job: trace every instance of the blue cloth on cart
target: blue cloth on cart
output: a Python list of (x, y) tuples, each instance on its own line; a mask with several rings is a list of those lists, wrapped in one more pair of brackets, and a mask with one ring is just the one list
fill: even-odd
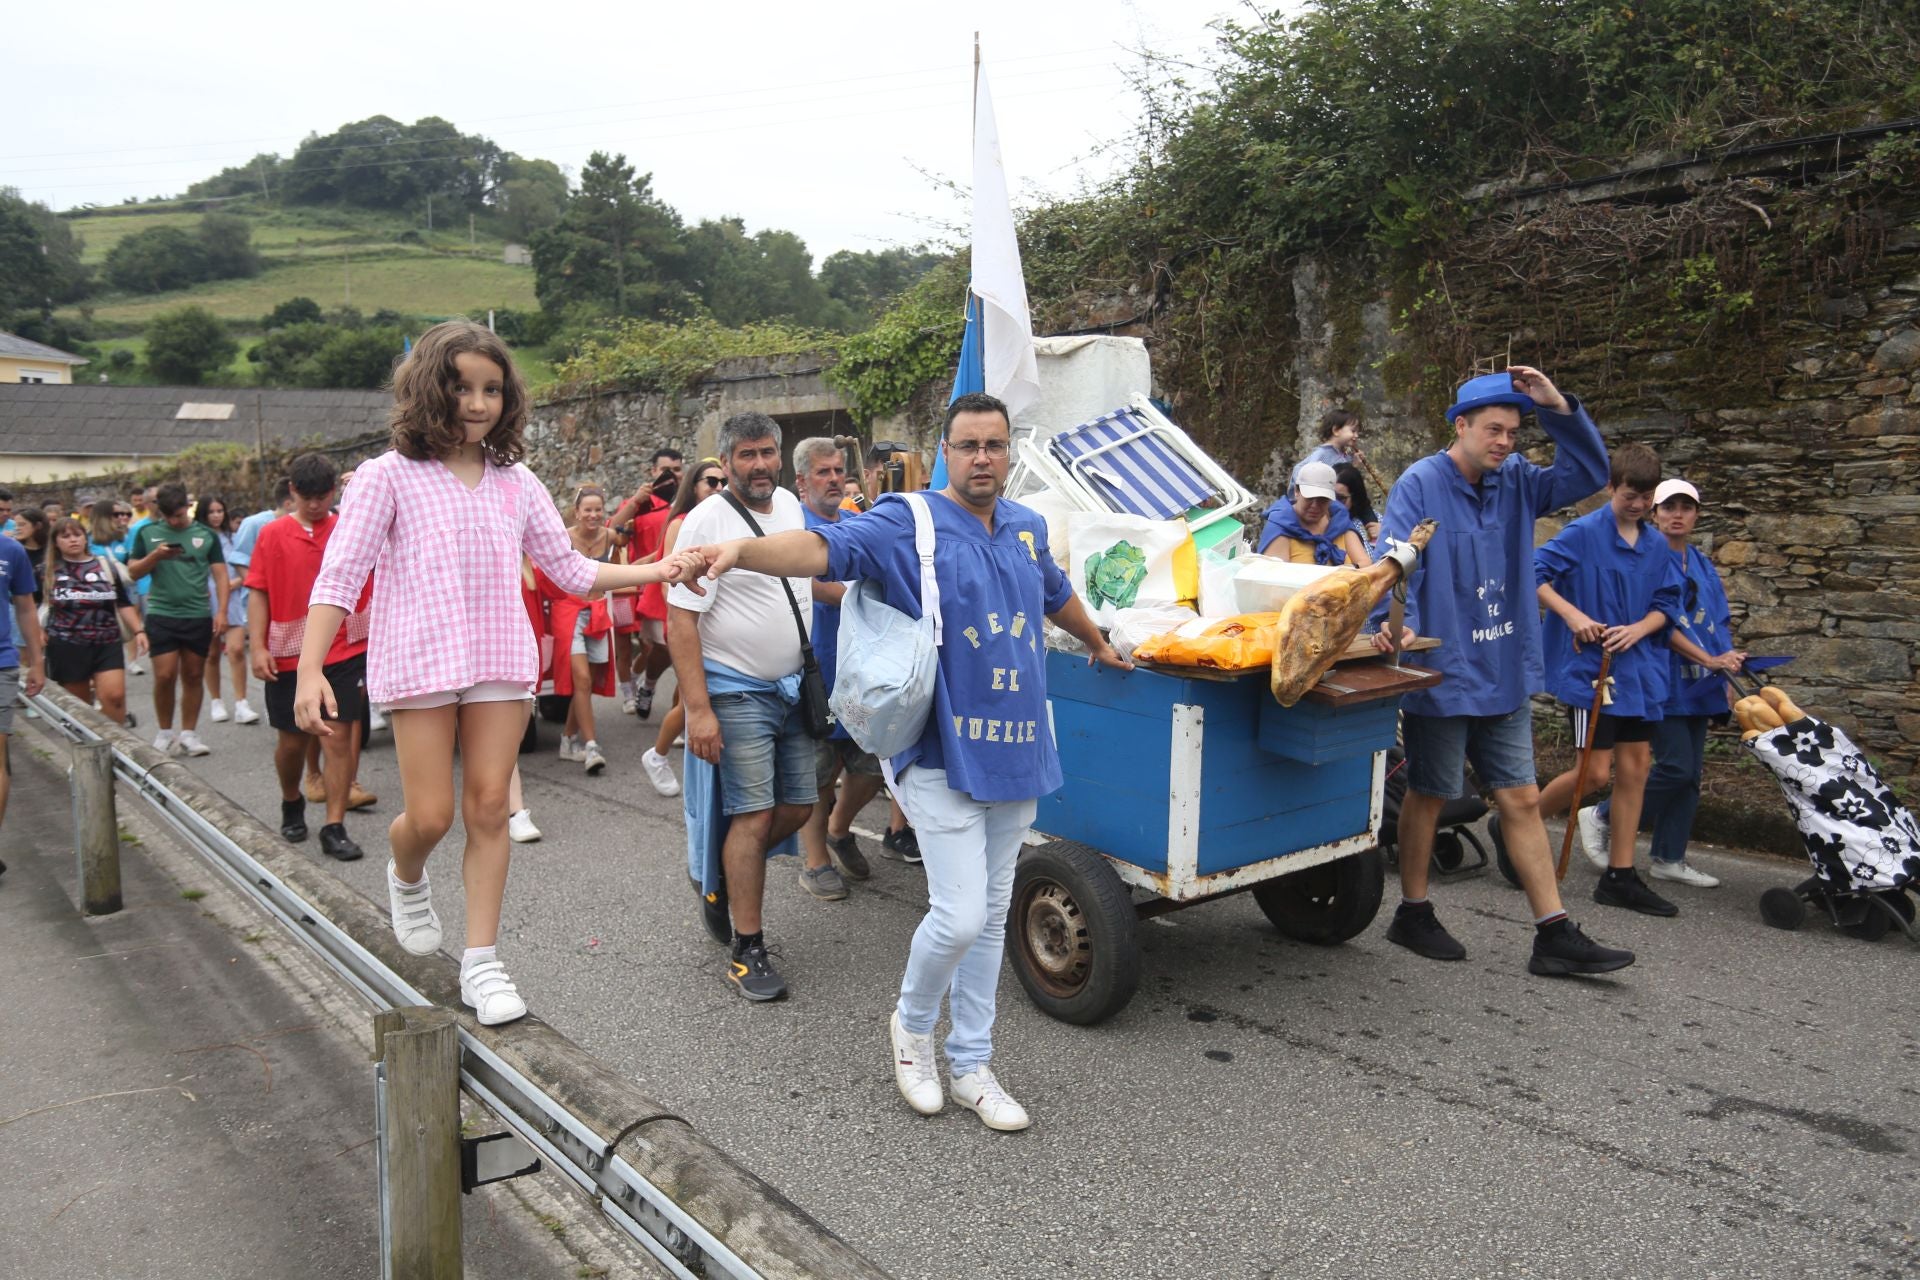
[[(1178, 518), (1215, 495), (1216, 490), (1168, 438), (1154, 430), (1130, 409), (1119, 409), (1051, 438), (1049, 450), (1114, 511), (1159, 519)], [(1126, 441), (1101, 452), (1094, 452), (1117, 441)]]
[[(683, 752), (683, 814), (687, 837), (689, 875), (701, 883), (703, 893), (714, 893), (723, 882), (722, 851), (731, 820), (725, 814), (720, 772), (717, 766), (698, 757), (690, 749)], [(777, 682), (761, 681), (709, 660), (705, 665), (709, 694), (746, 691), (765, 691), (791, 685), (789, 701), (798, 700), (798, 674)], [(797, 834), (768, 849), (766, 857), (799, 855)]]
[[(1542, 468), (1515, 452), (1499, 468), (1470, 485), (1446, 451), (1412, 463), (1392, 489), (1382, 520), (1382, 550), (1390, 539), (1404, 540), (1418, 522), (1431, 517), (1438, 527), (1409, 588), (1405, 622), (1420, 634), (1440, 639), (1441, 648), (1403, 657), (1403, 664), (1440, 670), (1442, 684), (1407, 694), (1401, 710), (1425, 716), (1505, 716), (1545, 687), (1533, 562), (1535, 519), (1594, 494), (1607, 483), (1608, 455), (1599, 431), (1582, 406), (1569, 395), (1569, 414), (1537, 410), (1538, 421), (1556, 444), (1554, 465)], [(1376, 629), (1387, 616), (1388, 601), (1382, 600), (1370, 623)]]

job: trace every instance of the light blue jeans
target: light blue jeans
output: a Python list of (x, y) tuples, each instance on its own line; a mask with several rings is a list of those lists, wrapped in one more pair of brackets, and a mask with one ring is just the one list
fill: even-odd
[(942, 993), (950, 995), (951, 1032), (945, 1043), (952, 1075), (962, 1076), (990, 1062), (997, 989), (1016, 862), (1037, 807), (1035, 800), (984, 803), (948, 787), (946, 771), (913, 766), (899, 779), (898, 798), (917, 835), (929, 888), (929, 910), (914, 934), (897, 1007), (901, 1028), (914, 1035), (930, 1035), (938, 1022)]

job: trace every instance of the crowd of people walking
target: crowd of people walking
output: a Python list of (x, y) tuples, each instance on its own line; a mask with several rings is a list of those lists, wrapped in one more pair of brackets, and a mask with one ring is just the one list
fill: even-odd
[[(768, 941), (767, 860), (796, 853), (799, 885), (816, 900), (840, 901), (874, 872), (852, 824), (885, 791), (891, 813), (877, 853), (924, 869), (928, 898), (886, 1026), (898, 1090), (923, 1115), (954, 1099), (996, 1130), (1024, 1129), (1030, 1117), (994, 1073), (992, 1031), (1015, 865), (1038, 800), (1062, 783), (1046, 705), (1045, 624), (1074, 637), (1094, 664), (1127, 671), (1052, 556), (1044, 519), (1006, 497), (1012, 429), (1004, 404), (983, 394), (957, 396), (941, 429), (945, 490), (883, 494), (884, 459), (869, 454), (857, 479), (839, 439), (787, 440), (771, 417), (738, 413), (722, 424), (712, 457), (656, 449), (645, 481), (623, 499), (587, 482), (557, 502), (524, 462), (528, 395), (506, 347), (487, 329), (457, 320), (430, 328), (396, 369), (389, 449), (345, 475), (318, 452), (295, 457), (260, 511), (171, 482), (76, 512), (1, 502), (0, 570), (15, 608), (0, 654), (0, 747), (20, 692), (50, 679), (131, 728), (125, 677), (150, 662), (156, 750), (205, 756), (199, 718), (255, 725), (254, 683), (271, 733), (283, 838), (308, 840), (307, 805), (321, 804), (320, 851), (344, 862), (365, 856), (347, 814), (375, 801), (356, 778), (369, 732), (391, 727), (403, 804), (386, 829), (389, 919), (402, 947), (425, 956), (446, 941), (427, 868), (458, 815), (465, 833), (460, 997), (489, 1025), (527, 1012), (497, 942), (512, 844), (538, 840), (517, 765), (539, 690), (564, 704), (559, 760), (612, 787), (633, 775), (682, 806), (699, 921), (725, 952), (718, 971), (742, 998), (766, 1003), (789, 993)], [(1427, 898), (1437, 813), (1474, 765), (1535, 918), (1529, 969), (1538, 974), (1609, 973), (1635, 957), (1587, 938), (1561, 904), (1542, 817), (1571, 807), (1571, 779), (1537, 784), (1530, 698), (1545, 689), (1567, 705), (1571, 732), (1612, 773), (1611, 801), (1571, 814), (1601, 875), (1594, 901), (1656, 916), (1677, 912), (1634, 871), (1635, 830), (1655, 831), (1653, 878), (1703, 888), (1716, 882), (1684, 860), (1708, 726), (1727, 711), (1719, 676), (1740, 666), (1717, 574), (1689, 545), (1701, 495), (1642, 445), (1608, 450), (1587, 411), (1537, 370), (1521, 368), (1464, 382), (1449, 413), (1453, 445), (1407, 468), (1375, 513), (1354, 413), (1335, 410), (1266, 517), (1257, 550), (1305, 565), (1366, 567), (1431, 517), (1442, 525), (1407, 593), (1403, 635), (1378, 628), (1382, 650), (1428, 633), (1444, 644), (1418, 659), (1446, 676), (1402, 705), (1409, 787), (1399, 817), (1401, 895), (1386, 938), (1434, 961), (1466, 956)], [(841, 606), (856, 579), (943, 634), (925, 733), (886, 759), (865, 751), (820, 705), (837, 672)], [(1533, 520), (1604, 488), (1609, 501), (1536, 550)], [(623, 760), (596, 697), (658, 728)], [(1516, 454), (1525, 415), (1544, 426), (1557, 456), (1544, 466)], [(1602, 713), (1588, 714), (1602, 653), (1611, 664)], [(945, 1004), (945, 1084), (933, 1038)], [(670, 705), (655, 704), (667, 668), (676, 676)]]

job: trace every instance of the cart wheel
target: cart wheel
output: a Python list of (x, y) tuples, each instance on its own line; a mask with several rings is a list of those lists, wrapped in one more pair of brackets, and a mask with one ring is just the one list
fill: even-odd
[(1874, 942), (1881, 940), (1898, 917), (1894, 907), (1875, 894), (1867, 894), (1862, 899), (1863, 913), (1857, 922), (1843, 926), (1841, 931), (1849, 936), (1863, 941)]
[(1442, 873), (1449, 873), (1458, 869), (1464, 861), (1464, 847), (1457, 831), (1451, 830), (1437, 833), (1432, 852), (1433, 866)]
[(1356, 936), (1374, 920), (1380, 905), (1384, 882), (1384, 865), (1378, 849), (1371, 849), (1255, 885), (1252, 892), (1260, 908), (1282, 934), (1294, 940), (1320, 945), (1335, 945)]
[(1018, 865), (1007, 927), (1017, 976), (1033, 1002), (1046, 1014), (1064, 1022), (1085, 1025), (1100, 1022), (1126, 1006), (1137, 987), (1140, 970), (1135, 911), (1127, 890), (1102, 854), (1070, 841), (1054, 841), (1024, 853)]
[(1490, 841), (1493, 845), (1497, 867), (1503, 878), (1514, 888), (1520, 888), (1521, 884), (1517, 872), (1509, 857), (1503, 835), (1500, 816), (1497, 811), (1488, 816), (1487, 829)]
[(1776, 887), (1764, 891), (1760, 899), (1760, 911), (1764, 922), (1774, 928), (1790, 931), (1796, 930), (1804, 921), (1807, 913), (1806, 902), (1792, 890)]

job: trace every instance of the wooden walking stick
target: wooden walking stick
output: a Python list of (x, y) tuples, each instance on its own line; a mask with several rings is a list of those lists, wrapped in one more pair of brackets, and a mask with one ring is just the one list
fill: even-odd
[(1556, 881), (1563, 881), (1568, 869), (1572, 845), (1578, 824), (1580, 804), (1597, 735), (1598, 722), (1603, 706), (1609, 702), (1608, 689), (1611, 653), (1603, 648), (1598, 676), (1595, 682), (1595, 693), (1589, 716), (1586, 744), (1581, 751), (1575, 775), (1575, 781), (1556, 872)]

